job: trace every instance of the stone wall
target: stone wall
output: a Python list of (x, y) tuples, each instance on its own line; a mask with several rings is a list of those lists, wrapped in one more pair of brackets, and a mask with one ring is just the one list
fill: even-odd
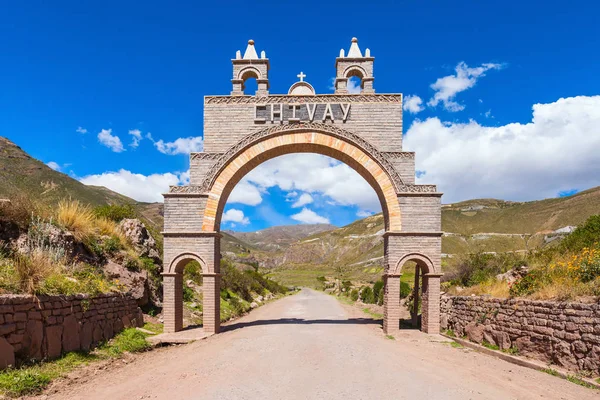
[(20, 361), (58, 358), (63, 353), (80, 350), (89, 350), (101, 342), (110, 339), (124, 328), (143, 326), (143, 316), (134, 299), (128, 295), (114, 294), (108, 294), (92, 297), (84, 295), (64, 296), (49, 296), (5, 295), (0, 296), (0, 369)]
[(518, 354), (530, 357), (575, 371), (591, 371), (596, 374), (600, 373), (600, 303), (590, 304), (567, 302), (557, 302), (491, 298), (487, 297), (445, 297), (441, 301), (441, 330), (452, 329), (457, 336), (466, 336), (472, 341), (479, 343), (484, 341), (498, 346), (503, 350), (514, 348), (518, 349)]

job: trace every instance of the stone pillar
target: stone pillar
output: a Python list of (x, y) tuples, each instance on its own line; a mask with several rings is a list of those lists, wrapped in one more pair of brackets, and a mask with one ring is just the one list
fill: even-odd
[(440, 334), (440, 282), (442, 274), (438, 273), (427, 273), (423, 275), (422, 300), (422, 331), (429, 334)]
[(412, 326), (416, 328), (418, 325), (418, 316), (419, 304), (420, 276), (420, 272), (421, 268), (417, 264), (415, 267), (415, 276), (413, 294), (413, 305)]
[(369, 78), (367, 77), (362, 79), (362, 85), (363, 85), (361, 93), (366, 94), (374, 94), (375, 92), (373, 85), (374, 78)]
[(385, 288), (384, 295), (384, 306), (383, 329), (384, 333), (389, 334), (393, 334), (399, 330), (400, 314), (400, 278), (401, 274), (385, 274), (384, 279)]
[(183, 326), (183, 279), (181, 273), (163, 273), (163, 309), (164, 331), (166, 333), (172, 333), (182, 330)]
[(335, 94), (348, 94), (347, 85), (348, 78), (336, 78), (335, 90)]
[(203, 276), (203, 328), (206, 333), (214, 334), (219, 333), (220, 329), (220, 274), (216, 273), (205, 273)]
[(256, 96), (259, 97), (269, 96), (268, 85), (268, 79), (257, 79), (257, 85), (258, 87), (256, 92)]
[(231, 95), (233, 96), (244, 95), (243, 88), (243, 80), (241, 79), (232, 79), (232, 88)]

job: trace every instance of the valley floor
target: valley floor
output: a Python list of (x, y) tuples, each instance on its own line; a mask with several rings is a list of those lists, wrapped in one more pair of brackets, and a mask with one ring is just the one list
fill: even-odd
[(453, 348), (440, 337), (424, 335), (417, 331), (404, 330), (393, 341), (382, 335), (379, 323), (360, 314), (355, 308), (343, 306), (333, 297), (305, 288), (299, 294), (287, 297), (255, 310), (251, 314), (228, 325), (224, 333), (184, 346), (163, 349), (145, 354), (128, 364), (84, 378), (83, 382), (64, 387), (48, 397), (54, 399), (284, 399), (368, 399), (579, 399), (598, 399), (599, 393), (543, 373), (513, 365), (469, 350)]

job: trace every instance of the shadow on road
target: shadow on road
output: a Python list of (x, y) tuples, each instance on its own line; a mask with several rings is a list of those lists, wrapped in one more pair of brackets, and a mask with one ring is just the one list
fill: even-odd
[(345, 325), (357, 325), (382, 324), (382, 319), (360, 318), (353, 318), (340, 320), (328, 319), (321, 319), (309, 320), (298, 318), (282, 318), (280, 319), (258, 320), (255, 321), (234, 323), (230, 325), (222, 326), (221, 331), (224, 332), (251, 326), (276, 325), (305, 325), (322, 324)]

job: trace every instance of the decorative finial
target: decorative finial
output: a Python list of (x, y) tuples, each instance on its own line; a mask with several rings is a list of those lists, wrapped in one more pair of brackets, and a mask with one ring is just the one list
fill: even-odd
[(353, 43), (357, 43), (358, 41), (359, 40), (355, 37), (353, 37), (352, 40)]
[(354, 38), (353, 36), (351, 46), (348, 53), (348, 58), (361, 58), (363, 57), (359, 47), (358, 46), (358, 40), (355, 36)]
[(241, 53), (241, 51), (239, 50), (237, 50), (236, 55), (236, 59), (240, 59), (242, 58)]
[(341, 48), (339, 56), (340, 58), (344, 58), (345, 56), (345, 51), (346, 50), (342, 49)]
[(261, 59), (266, 59), (266, 53), (263, 49), (263, 51), (261, 51)]
[(301, 70), (300, 74), (297, 75), (297, 76), (300, 80), (300, 82), (303, 82), (303, 80), (306, 76)]
[(254, 40), (250, 39), (248, 42), (248, 45), (246, 49), (244, 54), (243, 59), (255, 59), (253, 60), (259, 59), (258, 55), (254, 46)]
[(250, 39), (249, 41), (248, 39), (248, 44), (250, 45), (254, 45), (254, 40)]

